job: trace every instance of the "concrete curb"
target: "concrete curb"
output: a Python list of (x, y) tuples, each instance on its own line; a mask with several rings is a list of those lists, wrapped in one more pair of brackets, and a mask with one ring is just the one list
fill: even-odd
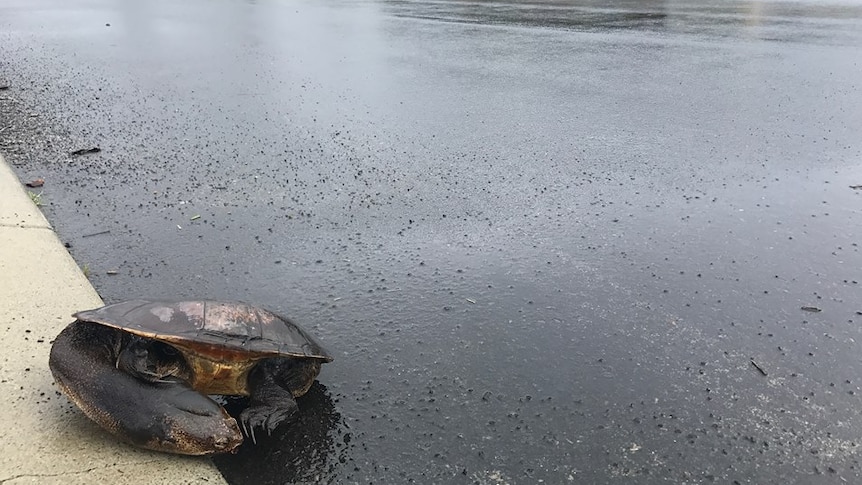
[(73, 311), (101, 306), (101, 299), (58, 239), (49, 223), (24, 190), (15, 175), (0, 155), (0, 332), (3, 344), (0, 348), (0, 391), (5, 397), (5, 405), (0, 407), (0, 484), (40, 483), (84, 484), (101, 483), (123, 484), (226, 483), (209, 459), (176, 456), (142, 450), (121, 443), (89, 420), (58, 391), (48, 368), (48, 356), (52, 340), (71, 319)]

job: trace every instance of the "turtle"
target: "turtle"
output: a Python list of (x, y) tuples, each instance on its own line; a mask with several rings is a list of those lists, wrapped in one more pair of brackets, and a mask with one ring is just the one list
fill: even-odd
[[(257, 427), (270, 433), (278, 426), (295, 418), (298, 410), (296, 399), (306, 393), (320, 372), (321, 364), (334, 360), (314, 337), (293, 321), (264, 309), (242, 302), (205, 300), (181, 301), (137, 299), (78, 312), (73, 315), (76, 320), (63, 329), (53, 342), (48, 364), (59, 388), (88, 417), (110, 432), (133, 445), (165, 452), (192, 455), (208, 455), (235, 451), (244, 440), (243, 434), (256, 442), (254, 431)], [(239, 415), (240, 425), (211, 395), (248, 396), (248, 404)]]

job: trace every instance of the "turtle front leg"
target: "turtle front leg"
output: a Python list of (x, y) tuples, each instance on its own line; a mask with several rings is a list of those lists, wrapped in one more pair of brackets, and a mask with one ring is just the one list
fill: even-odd
[(304, 394), (313, 382), (319, 372), (320, 364), (314, 361), (294, 359), (267, 359), (260, 362), (251, 372), (248, 379), (250, 398), (248, 407), (241, 412), (240, 419), (245, 433), (255, 443), (254, 428), (264, 428), (269, 435), (281, 424), (295, 419), (298, 408), (295, 398)]

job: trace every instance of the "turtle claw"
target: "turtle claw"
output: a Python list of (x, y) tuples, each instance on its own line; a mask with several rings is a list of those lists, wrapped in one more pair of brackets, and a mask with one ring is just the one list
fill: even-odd
[(245, 418), (243, 417), (241, 420), (242, 429), (244, 434), (252, 440), (253, 444), (256, 444), (256, 438), (254, 434), (254, 426), (249, 424)]
[(251, 439), (254, 444), (256, 444), (256, 438), (254, 432), (256, 428), (263, 428), (266, 422), (267, 416), (264, 409), (257, 407), (250, 407), (242, 411), (240, 417), (244, 434)]
[(247, 408), (241, 412), (240, 419), (244, 433), (247, 437), (251, 438), (253, 443), (256, 444), (256, 438), (254, 432), (255, 428), (265, 429), (268, 436), (271, 436), (273, 431), (282, 423), (293, 415), (296, 411), (296, 407), (285, 408), (266, 406), (256, 406)]

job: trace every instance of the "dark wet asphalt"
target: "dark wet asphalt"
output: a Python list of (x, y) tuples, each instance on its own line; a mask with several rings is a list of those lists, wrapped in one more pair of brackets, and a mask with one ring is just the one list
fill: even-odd
[[(298, 424), (216, 463), (231, 483), (609, 483), (859, 483), (862, 425), (861, 191), (849, 187), (862, 183), (862, 4), (855, 2), (484, 2), (326, 1), (322, 2), (6, 0), (0, 7), (0, 98), (0, 147), (23, 179), (44, 177), (43, 210), (107, 302), (134, 297), (218, 297), (251, 301), (288, 314), (312, 329), (336, 356), (306, 399)], [(98, 154), (70, 156), (71, 150), (100, 146)]]

